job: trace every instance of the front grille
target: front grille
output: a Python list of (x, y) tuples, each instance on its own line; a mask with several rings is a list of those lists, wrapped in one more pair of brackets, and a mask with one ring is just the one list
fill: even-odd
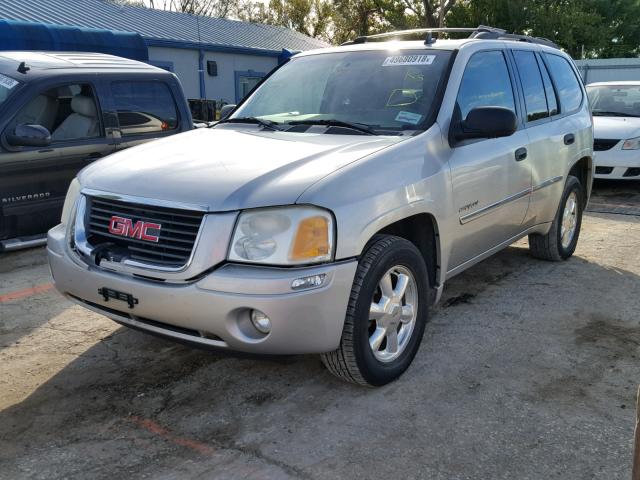
[[(97, 247), (104, 245), (110, 250), (115, 250), (120, 254), (130, 259), (148, 264), (156, 265), (168, 268), (179, 268), (187, 263), (191, 255), (203, 218), (202, 212), (131, 203), (99, 197), (87, 197), (88, 203), (87, 228), (88, 235), (87, 240), (92, 246)], [(109, 224), (113, 215), (131, 220), (134, 225), (139, 221), (156, 223), (161, 225), (157, 242), (113, 234), (109, 232)]]
[(613, 169), (613, 167), (609, 167), (597, 166), (595, 170), (595, 173), (601, 175), (607, 175), (612, 173)]
[(604, 151), (608, 150), (612, 148), (619, 142), (620, 142), (620, 139), (594, 139), (594, 150), (597, 151)]
[(628, 168), (623, 175), (623, 177), (631, 177), (640, 176), (640, 168), (638, 167), (631, 167), (633, 168)]

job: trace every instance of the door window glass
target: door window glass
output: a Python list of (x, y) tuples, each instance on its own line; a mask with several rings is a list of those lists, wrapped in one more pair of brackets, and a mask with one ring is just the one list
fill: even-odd
[(466, 67), (458, 94), (456, 107), (460, 110), (461, 119), (465, 119), (468, 114), (473, 108), (494, 106), (507, 108), (515, 112), (515, 105), (513, 91), (504, 55), (501, 51), (479, 52), (472, 56)]
[(111, 89), (120, 125), (121, 134), (125, 136), (156, 133), (175, 129), (178, 125), (178, 115), (176, 105), (172, 95), (167, 85), (161, 82), (134, 82), (121, 81), (112, 83)]
[(566, 112), (570, 112), (577, 109), (580, 105), (582, 101), (582, 92), (580, 85), (572, 67), (566, 59), (557, 55), (550, 54), (546, 54), (546, 59), (550, 69), (551, 76), (555, 84), (560, 101), (561, 111)]
[(540, 57), (538, 57), (538, 65), (539, 65), (543, 80), (547, 99), (548, 109), (551, 116), (555, 115), (559, 113), (557, 97), (546, 66), (542, 61)]
[(100, 123), (94, 95), (91, 86), (87, 84), (71, 84), (50, 89), (41, 93), (30, 100), (26, 105), (21, 108), (10, 124), (9, 131), (13, 131), (18, 124), (34, 124), (43, 126), (51, 132), (51, 137), (53, 142), (87, 139), (100, 136)]
[(542, 79), (534, 53), (529, 51), (513, 51), (521, 82), (525, 99), (525, 104), (527, 115), (527, 121), (534, 121), (549, 116), (546, 97)]

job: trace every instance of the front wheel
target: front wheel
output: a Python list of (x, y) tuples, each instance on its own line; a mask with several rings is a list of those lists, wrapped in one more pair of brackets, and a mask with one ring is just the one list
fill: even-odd
[(576, 248), (580, 232), (583, 212), (585, 194), (584, 189), (577, 177), (569, 176), (567, 180), (558, 210), (555, 218), (549, 231), (546, 235), (534, 234), (529, 235), (529, 244), (531, 255), (545, 260), (556, 261), (565, 260), (572, 256)]
[(420, 345), (428, 315), (428, 280), (427, 269), (422, 255), (412, 243), (400, 237), (381, 235), (375, 237), (360, 260), (351, 293), (340, 345), (336, 350), (322, 355), (323, 362), (330, 372), (343, 380), (364, 385), (379, 386), (391, 382), (402, 374), (411, 363)]

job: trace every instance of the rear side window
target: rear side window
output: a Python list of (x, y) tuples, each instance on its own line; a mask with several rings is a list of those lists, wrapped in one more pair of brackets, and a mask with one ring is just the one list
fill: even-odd
[(469, 61), (464, 72), (457, 99), (456, 106), (461, 116), (464, 120), (473, 108), (495, 106), (507, 108), (515, 112), (515, 106), (513, 90), (504, 54), (500, 51), (488, 51), (475, 53)]
[(178, 125), (178, 117), (176, 105), (172, 95), (167, 85), (161, 82), (131, 82), (122, 81), (112, 83), (111, 89), (118, 116), (121, 132), (123, 136), (150, 134), (176, 129)]
[(540, 57), (538, 57), (538, 63), (542, 74), (547, 100), (548, 108), (551, 116), (559, 114), (558, 104), (555, 91), (548, 72), (546, 67), (544, 63)]
[(564, 58), (557, 55), (549, 54), (544, 54), (549, 67), (550, 73), (556, 88), (558, 95), (562, 112), (570, 112), (576, 110), (580, 105), (582, 101), (582, 91), (578, 80), (569, 62)]
[(525, 104), (527, 116), (527, 121), (534, 121), (549, 116), (545, 91), (541, 75), (534, 52), (528, 51), (515, 51), (513, 52), (521, 81), (525, 99)]

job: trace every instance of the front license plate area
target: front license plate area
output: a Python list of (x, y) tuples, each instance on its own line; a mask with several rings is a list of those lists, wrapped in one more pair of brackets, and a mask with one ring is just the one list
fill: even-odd
[(132, 309), (139, 303), (138, 299), (131, 294), (123, 292), (118, 291), (107, 287), (103, 287), (98, 289), (98, 293), (102, 296), (104, 301), (107, 302), (111, 299), (122, 301), (128, 304), (129, 308)]

